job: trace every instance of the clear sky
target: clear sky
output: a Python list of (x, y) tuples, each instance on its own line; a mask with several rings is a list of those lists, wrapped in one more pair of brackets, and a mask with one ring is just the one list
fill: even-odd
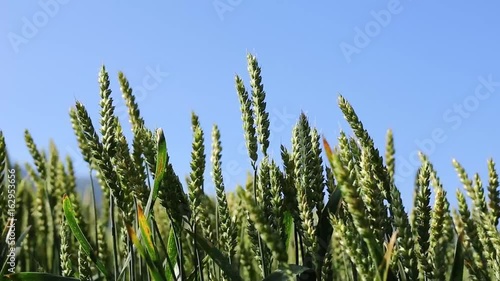
[[(277, 158), (281, 142), (289, 146), (292, 127), (302, 110), (307, 112), (311, 122), (334, 144), (341, 128), (351, 133), (337, 105), (337, 95), (342, 94), (352, 105), (383, 153), (387, 128), (394, 131), (397, 152), (398, 183), (408, 208), (412, 200), (414, 174), (418, 164), (412, 157), (419, 150), (425, 152), (434, 164), (453, 204), (456, 190), (460, 185), (450, 160), (457, 158), (471, 175), (477, 171), (487, 183), (486, 162), (490, 156), (499, 161), (500, 49), (498, 2), (422, 1), (318, 1), (312, 2), (227, 0), (191, 2), (173, 1), (148, 1), (126, 4), (122, 1), (100, 1), (42, 0), (38, 1), (3, 1), (0, 5), (0, 59), (2, 63), (0, 70), (0, 128), (5, 134), (10, 155), (17, 161), (31, 161), (23, 139), (23, 129), (29, 129), (39, 147), (47, 148), (51, 137), (58, 146), (61, 154), (74, 156), (79, 175), (87, 174), (86, 164), (81, 162), (69, 119), (69, 108), (79, 99), (87, 108), (98, 127), (99, 98), (97, 76), (101, 64), (105, 64), (110, 74), (115, 105), (122, 121), (127, 122), (117, 80), (118, 71), (124, 72), (135, 90), (142, 115), (151, 129), (163, 127), (172, 161), (181, 178), (189, 173), (191, 143), (190, 114), (193, 110), (199, 115), (206, 134), (207, 157), (211, 152), (209, 138), (212, 124), (217, 123), (221, 129), (223, 148), (223, 166), (226, 184), (229, 189), (244, 181), (250, 166), (245, 148), (239, 106), (234, 84), (235, 73), (241, 75), (248, 86), (246, 52), (256, 54), (261, 66), (271, 120), (271, 148)], [(207, 171), (207, 192), (213, 191), (211, 179)]]

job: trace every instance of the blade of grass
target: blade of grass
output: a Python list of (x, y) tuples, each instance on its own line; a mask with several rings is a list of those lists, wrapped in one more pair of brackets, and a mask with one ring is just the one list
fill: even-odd
[(340, 188), (336, 188), (330, 197), (327, 203), (321, 212), (318, 224), (317, 237), (317, 241), (319, 241), (319, 246), (317, 251), (319, 258), (319, 269), (323, 265), (324, 259), (326, 255), (328, 247), (331, 243), (333, 228), (329, 220), (329, 216), (336, 214), (339, 208), (340, 204), (342, 198)]
[(461, 281), (463, 280), (464, 270), (464, 264), (463, 247), (462, 242), (463, 244), (463, 238), (464, 232), (462, 231), (459, 235), (457, 239), (454, 258), (453, 267), (450, 276), (449, 280), (452, 281)]
[(167, 245), (167, 251), (168, 265), (166, 268), (165, 276), (166, 275), (168, 281), (173, 281), (175, 273), (174, 268), (171, 263), (172, 261), (176, 261), (177, 259), (177, 245), (176, 245), (174, 229), (171, 229), (169, 233)]
[[(119, 265), (118, 262), (118, 245), (117, 247), (118, 235), (116, 225), (115, 217), (115, 213), (114, 200), (112, 194), (110, 193), (109, 197), (110, 207), (109, 205), (110, 210), (110, 214), (111, 228), (113, 252), (114, 273), (115, 277), (116, 277), (118, 270)], [(120, 280), (119, 278), (115, 278), (115, 281)], [(126, 268), (128, 264), (128, 260), (126, 264), (127, 265), (123, 268)]]
[(334, 165), (334, 159), (333, 152), (328, 142), (324, 136), (323, 138), (323, 142), (324, 150), (326, 154), (326, 155), (331, 167), (335, 166)]
[(146, 249), (152, 261), (156, 262), (158, 259), (158, 253), (153, 243), (151, 230), (148, 224), (148, 222), (140, 205), (137, 205), (138, 216), (139, 226), (141, 233), (141, 234), (144, 238), (145, 246), (146, 244)]
[[(157, 131), (157, 155), (155, 175), (154, 183), (148, 198), (145, 211), (145, 219), (146, 223), (143, 222), (143, 225), (147, 225), (147, 221), (151, 218), (151, 211), (158, 196), (159, 189), (160, 185), (164, 178), (167, 164), (167, 154), (165, 137), (164, 136), (163, 131), (160, 127)], [(148, 247), (148, 252), (152, 257), (153, 260), (156, 261), (158, 257), (156, 250), (151, 251), (155, 247)], [(118, 278), (121, 278), (125, 272), (126, 267), (124, 267), (120, 273)], [(126, 259), (127, 263), (132, 259), (131, 253), (129, 253)], [(148, 242), (147, 245), (152, 245), (151, 237), (147, 237)], [(141, 236), (143, 231), (143, 227), (141, 227)]]
[(87, 256), (89, 256), (92, 261), (105, 277), (109, 280), (113, 279), (103, 263), (95, 254), (95, 253), (87, 239), (84, 235), (76, 220), (76, 214), (73, 209), (72, 204), (68, 196), (65, 194), (63, 198), (63, 207), (66, 218), (68, 222), (68, 226), (69, 226), (73, 234), (78, 241), (82, 247), (82, 249)]
[[(396, 242), (398, 231), (395, 231), (392, 236), (387, 247), (387, 248), (386, 252), (384, 256), (383, 263), (380, 265), (379, 270), (381, 267), (385, 267), (384, 272), (383, 279), (381, 280), (387, 281), (389, 276), (390, 267), (392, 255), (393, 254), (394, 246)], [(393, 279), (391, 278), (390, 280), (396, 280), (398, 279)], [(392, 273), (391, 276), (392, 277)]]
[(150, 211), (158, 195), (160, 185), (163, 180), (165, 176), (167, 163), (167, 153), (166, 142), (165, 137), (161, 128), (157, 130), (157, 156), (155, 176), (153, 187), (147, 202), (145, 213), (148, 214), (145, 216), (149, 219), (150, 215)]
[(150, 270), (151, 276), (154, 281), (166, 281), (164, 277), (160, 273), (156, 265), (151, 258), (146, 252), (147, 251), (142, 244), (139, 239), (136, 233), (131, 226), (127, 226), (127, 231), (130, 238), (132, 242), (135, 246), (137, 249), (139, 253), (145, 260), (149, 270)]
[[(95, 243), (97, 251), (99, 249), (98, 228), (98, 222), (97, 207), (94, 182), (92, 175), (91, 168), (89, 171), (91, 183), (92, 199), (93, 210), (94, 216), (94, 227)], [(115, 275), (116, 277), (116, 273), (115, 271)]]
[[(15, 244), (15, 247), (20, 249), (22, 241), (24, 240), (28, 233), (31, 228), (31, 224), (30, 226), (28, 226), (26, 230), (23, 231), (23, 232), (17, 240)], [(6, 258), (2, 267), (0, 274), (3, 275), (7, 267), (7, 264), (9, 259), (7, 258)], [(5, 234), (8, 229), (8, 227), (7, 227), (3, 229)], [(2, 238), (6, 236), (4, 235), (2, 235)], [(8, 244), (6, 244), (7, 246), (8, 248)], [(4, 241), (6, 240), (4, 239), (3, 239)]]
[(207, 241), (198, 233), (194, 233), (187, 229), (186, 228), (187, 233), (192, 236), (193, 240), (195, 237), (197, 243), (212, 259), (223, 271), (227, 275), (230, 280), (235, 281), (243, 281), (243, 280), (237, 271), (229, 264), (228, 259), (222, 252)]
[(290, 242), (293, 237), (294, 232), (294, 228), (293, 217), (289, 211), (286, 211), (283, 218), (284, 222), (285, 230), (285, 247), (287, 250), (288, 252), (288, 248), (290, 244)]
[[(151, 217), (151, 211), (157, 197), (160, 185), (163, 180), (165, 176), (166, 167), (167, 163), (167, 154), (165, 137), (164, 136), (163, 131), (160, 127), (157, 131), (157, 161), (155, 167), (156, 167), (154, 183), (149, 196), (145, 211), (146, 223)], [(149, 246), (147, 252), (153, 255), (153, 260), (157, 261), (157, 251), (154, 255)], [(127, 267), (126, 265), (121, 271), (118, 277), (119, 280), (124, 274)], [(131, 253), (129, 253), (126, 259), (126, 263), (127, 265), (132, 258)], [(142, 227), (141, 230), (141, 235), (143, 235), (142, 232)], [(151, 238), (148, 239), (151, 240)]]

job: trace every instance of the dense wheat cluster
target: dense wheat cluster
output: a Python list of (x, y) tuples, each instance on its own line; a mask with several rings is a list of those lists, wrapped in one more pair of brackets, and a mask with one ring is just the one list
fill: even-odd
[[(337, 103), (352, 129), (352, 137), (346, 132), (340, 133), (335, 145), (322, 137), (302, 113), (293, 128), (291, 147), (281, 146), (280, 159), (272, 159), (268, 152), (271, 131), (260, 67), (255, 57), (249, 53), (248, 58), (249, 87), (239, 75), (235, 77), (235, 98), (239, 99), (246, 144), (252, 176), (233, 192), (227, 192), (223, 176), (223, 135), (215, 124), (209, 133), (202, 129), (202, 118), (192, 113), (192, 150), (190, 175), (179, 175), (170, 161), (166, 137), (161, 129), (149, 128), (142, 117), (132, 89), (123, 72), (118, 75), (121, 95), (127, 105), (133, 138), (127, 140), (114, 110), (108, 73), (103, 66), (99, 74), (100, 116), (89, 116), (86, 106), (78, 102), (70, 111), (69, 116), (82, 156), (97, 180), (90, 190), (101, 189), (103, 202), (98, 206), (94, 196), (86, 201), (77, 191), (73, 160), (60, 154), (54, 144), (46, 150), (37, 146), (29, 131), (25, 130), (25, 140), (35, 165), (13, 163), (9, 160), (5, 140), (0, 131), (0, 215), (4, 228), (0, 245), (3, 280), (145, 280), (160, 281), (183, 280), (269, 280), (377, 280), (500, 280), (500, 237), (497, 230), (500, 214), (500, 199), (498, 177), (493, 160), (488, 161), (489, 178), (485, 181), (476, 174), (470, 177), (458, 161), (452, 161), (464, 190), (457, 190), (458, 207), (453, 211), (436, 171), (425, 154), (420, 154), (421, 164), (415, 177), (414, 204), (409, 212), (405, 211), (400, 192), (395, 184), (395, 152), (392, 132), (388, 132), (385, 153), (380, 152), (349, 103), (340, 95)], [(209, 180), (215, 184), (215, 197), (208, 196), (203, 188)], [(13, 221), (8, 210), (15, 210), (15, 228), (11, 228)], [(203, 178), (208, 166), (211, 170), (212, 178)], [(14, 246), (8, 237), (16, 237)], [(8, 196), (15, 188), (15, 196)]]

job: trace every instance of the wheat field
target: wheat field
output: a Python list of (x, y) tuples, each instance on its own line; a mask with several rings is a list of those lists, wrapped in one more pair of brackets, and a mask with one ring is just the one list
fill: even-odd
[[(457, 208), (451, 209), (447, 194), (436, 171), (426, 155), (420, 154), (421, 164), (415, 177), (413, 206), (403, 206), (400, 190), (395, 183), (395, 152), (392, 132), (388, 131), (383, 152), (374, 146), (374, 142), (351, 106), (343, 96), (338, 96), (338, 105), (353, 132), (341, 132), (336, 140), (326, 139), (310, 123), (306, 114), (301, 114), (293, 128), (291, 147), (282, 146), (278, 160), (269, 155), (270, 123), (261, 71), (256, 56), (247, 54), (249, 87), (238, 74), (235, 78), (235, 98), (239, 99), (244, 137), (252, 172), (247, 181), (238, 186), (225, 187), (222, 168), (223, 135), (215, 124), (210, 132), (205, 132), (196, 113), (191, 114), (192, 148), (189, 176), (179, 175), (170, 161), (166, 137), (161, 128), (150, 128), (142, 117), (126, 75), (118, 73), (121, 96), (127, 105), (134, 138), (127, 140), (115, 112), (109, 75), (104, 65), (99, 73), (100, 116), (90, 116), (85, 105), (77, 101), (68, 115), (83, 159), (97, 180), (90, 188), (92, 196), (86, 199), (77, 190), (73, 159), (61, 154), (53, 143), (47, 149), (38, 147), (29, 130), (25, 130), (25, 142), (35, 164), (10, 162), (4, 135), (0, 133), (0, 217), (4, 226), (0, 246), (1, 280), (122, 280), (153, 281), (190, 280), (204, 281), (215, 280), (326, 280), (348, 281), (353, 280), (500, 280), (500, 237), (497, 227), (500, 215), (500, 197), (497, 171), (493, 159), (487, 160), (488, 179), (484, 180), (477, 174), (470, 176), (457, 160), (452, 163), (464, 188), (456, 190)], [(215, 185), (215, 196), (206, 195), (204, 187), (209, 180)], [(97, 191), (103, 194), (99, 205), (94, 198)], [(204, 178), (207, 165), (212, 178)]]

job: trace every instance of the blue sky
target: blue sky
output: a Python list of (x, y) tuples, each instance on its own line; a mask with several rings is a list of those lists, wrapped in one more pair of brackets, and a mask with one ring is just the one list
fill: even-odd
[[(222, 0), (192, 3), (184, 1), (147, 1), (125, 5), (123, 1), (96, 1), (44, 0), (39, 1), (2, 1), (0, 9), (1, 58), (0, 127), (6, 137), (10, 154), (17, 161), (31, 161), (23, 139), (23, 129), (29, 129), (39, 147), (46, 148), (52, 137), (62, 154), (74, 157), (79, 175), (87, 175), (87, 166), (79, 160), (78, 149), (68, 116), (69, 109), (78, 99), (86, 106), (97, 127), (99, 115), (97, 75), (101, 64), (105, 64), (110, 74), (113, 95), (119, 116), (124, 123), (128, 122), (117, 81), (118, 70), (125, 73), (136, 92), (142, 115), (151, 129), (162, 127), (165, 132), (172, 162), (180, 176), (188, 175), (191, 146), (190, 114), (193, 110), (199, 115), (207, 138), (207, 156), (210, 152), (209, 136), (212, 124), (218, 124), (222, 135), (225, 181), (229, 189), (244, 181), (250, 166), (245, 149), (238, 101), (234, 84), (235, 73), (241, 75), (248, 86), (246, 52), (256, 54), (261, 66), (271, 120), (271, 149), (278, 158), (280, 143), (289, 146), (292, 127), (302, 110), (307, 112), (311, 122), (334, 144), (341, 128), (351, 133), (337, 105), (337, 95), (342, 94), (352, 105), (383, 153), (387, 128), (394, 131), (397, 153), (398, 181), (407, 207), (412, 203), (414, 174), (418, 164), (411, 158), (419, 149), (427, 153), (436, 168), (454, 205), (455, 189), (461, 187), (450, 160), (457, 158), (471, 175), (477, 171), (487, 183), (486, 162), (488, 158), (500, 159), (498, 121), (500, 116), (500, 52), (498, 2), (491, 1), (478, 3), (449, 1), (318, 1), (314, 2)], [(207, 172), (207, 192), (213, 191), (211, 180)]]

